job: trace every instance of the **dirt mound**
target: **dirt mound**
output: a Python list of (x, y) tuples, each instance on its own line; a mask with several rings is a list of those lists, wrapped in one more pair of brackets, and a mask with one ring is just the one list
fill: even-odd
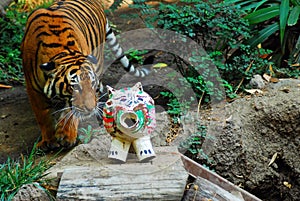
[(283, 80), (276, 84), (270, 84), (263, 94), (244, 98), (236, 101), (226, 106), (226, 120), (224, 128), (221, 129), (221, 133), (216, 133), (217, 139), (215, 149), (209, 153), (209, 157), (213, 159), (214, 168), (217, 173), (261, 198), (265, 200), (279, 201), (296, 200), (300, 199), (300, 158), (299, 154), (300, 150), (300, 85), (300, 80)]

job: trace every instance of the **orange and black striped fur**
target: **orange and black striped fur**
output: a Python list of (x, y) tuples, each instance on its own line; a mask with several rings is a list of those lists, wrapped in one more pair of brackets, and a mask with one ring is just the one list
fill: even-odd
[(25, 35), (21, 46), (24, 72), (26, 81), (26, 85), (31, 104), (42, 133), (42, 139), (37, 146), (45, 150), (54, 149), (60, 147), (69, 147), (74, 145), (76, 141), (78, 124), (80, 119), (92, 114), (101, 115), (97, 106), (97, 100), (102, 87), (101, 80), (103, 69), (103, 44), (106, 41), (120, 60), (127, 71), (138, 77), (143, 77), (149, 73), (145, 70), (137, 70), (130, 63), (119, 46), (114, 35), (109, 26), (105, 17), (101, 2), (97, 0), (57, 0), (48, 9), (39, 9), (35, 11), (29, 16), (26, 27)]

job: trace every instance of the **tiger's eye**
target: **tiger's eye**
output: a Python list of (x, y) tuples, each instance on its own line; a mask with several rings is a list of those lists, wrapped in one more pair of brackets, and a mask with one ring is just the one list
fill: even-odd
[(80, 86), (78, 84), (74, 84), (76, 85), (73, 85), (73, 90), (78, 91), (80, 90)]

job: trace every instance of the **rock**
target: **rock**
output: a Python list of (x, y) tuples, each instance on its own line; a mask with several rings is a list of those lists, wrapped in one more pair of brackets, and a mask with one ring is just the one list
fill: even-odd
[(49, 201), (51, 200), (48, 194), (40, 187), (38, 183), (33, 183), (31, 184), (26, 184), (22, 186), (12, 200), (13, 201), (22, 201), (26, 200), (35, 201)]
[(51, 179), (52, 179), (52, 183), (51, 184), (56, 187), (58, 186), (58, 181), (59, 183), (60, 176), (64, 170), (64, 169), (72, 167), (84, 166), (89, 162), (95, 161), (96, 162), (101, 162), (101, 160), (106, 159), (108, 155), (108, 151), (110, 147), (111, 141), (111, 137), (106, 132), (104, 128), (98, 128), (99, 132), (98, 132), (94, 135), (92, 140), (87, 144), (81, 144), (77, 146), (67, 154), (45, 173), (47, 174), (46, 178)]
[(252, 79), (250, 80), (249, 84), (251, 88), (259, 89), (263, 89), (265, 87), (265, 83), (262, 77), (263, 76), (256, 74), (258, 75), (254, 75)]
[(2, 16), (2, 17), (6, 15), (6, 11), (5, 10), (7, 6), (9, 6), (10, 3), (14, 1), (12, 0), (2, 0), (0, 4), (0, 16)]
[(168, 144), (166, 141), (167, 137), (171, 127), (171, 123), (168, 115), (167, 112), (163, 112), (161, 113), (156, 113), (156, 125), (157, 123), (155, 130), (153, 131), (151, 139), (153, 147), (154, 146), (167, 146)]

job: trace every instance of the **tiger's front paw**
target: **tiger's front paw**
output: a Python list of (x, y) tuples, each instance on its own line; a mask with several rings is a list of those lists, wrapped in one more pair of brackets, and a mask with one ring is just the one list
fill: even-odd
[(37, 148), (43, 151), (44, 152), (48, 152), (52, 151), (57, 150), (61, 147), (59, 143), (56, 142), (56, 140), (49, 141), (43, 140), (41, 141), (37, 144)]
[(70, 133), (65, 133), (57, 131), (56, 135), (55, 135), (57, 143), (59, 144), (61, 148), (70, 149), (68, 148), (74, 147), (77, 143), (78, 145), (77, 135), (78, 134), (74, 132)]
[(78, 144), (77, 136), (75, 137), (70, 137), (67, 135), (60, 135), (56, 136), (51, 140), (44, 140), (40, 141), (37, 145), (37, 148), (43, 151), (43, 152), (47, 152), (54, 151), (62, 149), (69, 149), (73, 147)]

